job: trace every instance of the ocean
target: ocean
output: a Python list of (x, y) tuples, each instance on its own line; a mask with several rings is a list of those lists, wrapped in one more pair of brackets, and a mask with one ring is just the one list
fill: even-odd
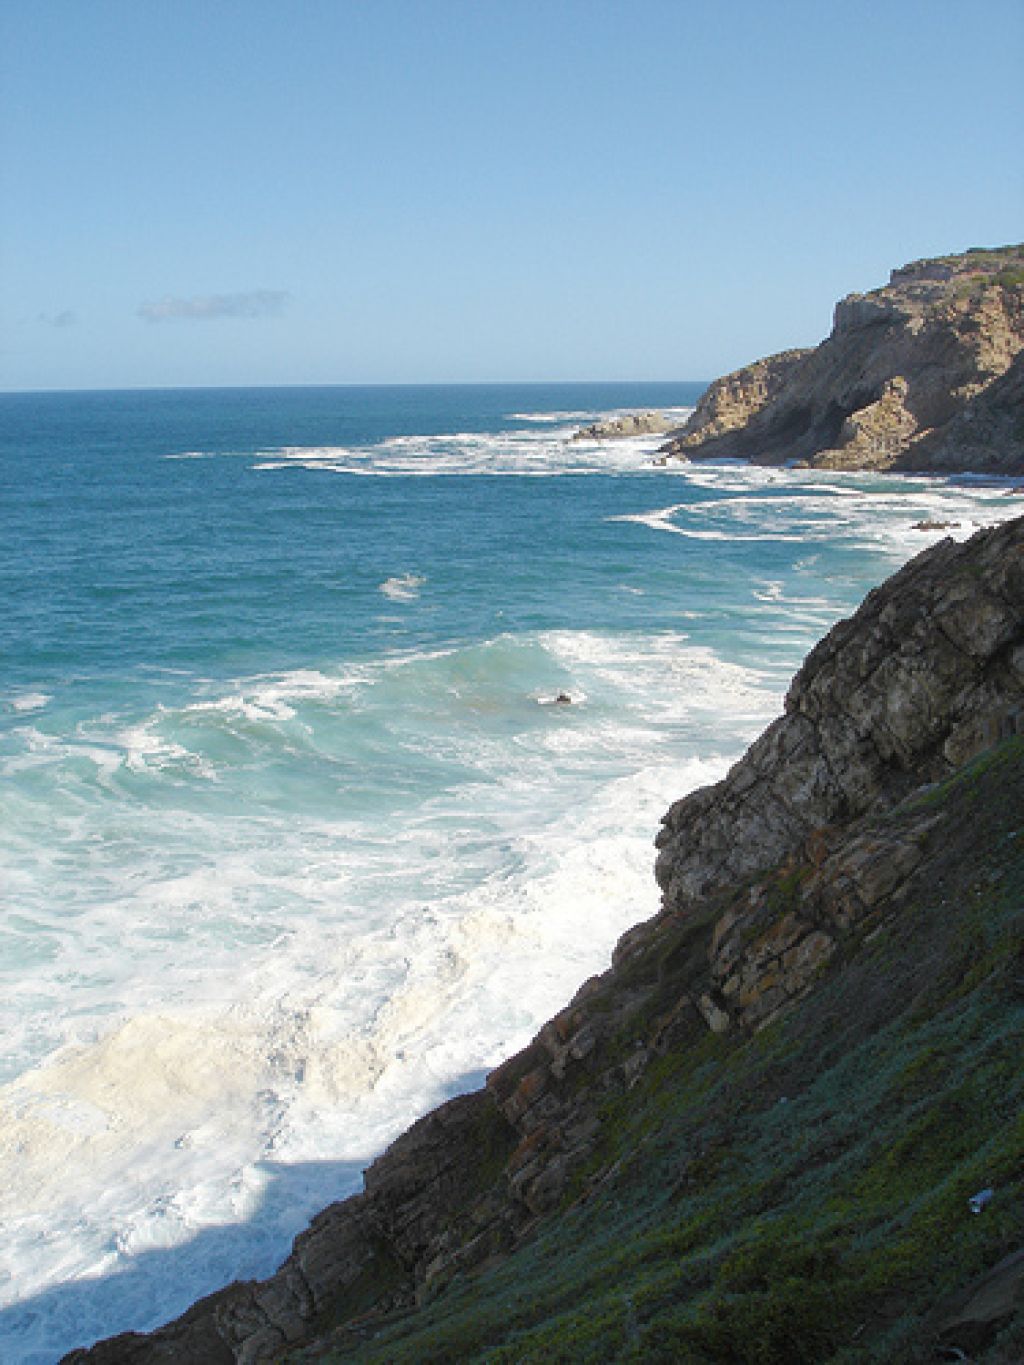
[(41, 1365), (106, 1334), (155, 1326), (230, 1279), (270, 1274), (314, 1211), (359, 1188), (361, 1169), (417, 1115), (477, 1083), (606, 963), (619, 934), (657, 909), (652, 840), (669, 802), (722, 774), (779, 709), (789, 679), (812, 644), (895, 567), (939, 538), (1010, 518), (1020, 503), (1004, 485), (974, 481), (655, 462), (658, 438), (570, 442), (575, 427), (616, 412), (656, 406), (684, 417), (703, 387), (699, 383), (335, 388), (0, 395), (0, 1044), (0, 1360)]

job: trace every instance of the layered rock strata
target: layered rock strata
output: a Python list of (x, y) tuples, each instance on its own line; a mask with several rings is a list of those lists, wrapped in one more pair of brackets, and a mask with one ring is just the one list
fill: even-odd
[(1020, 519), (959, 544), (949, 540), (920, 555), (868, 596), (855, 616), (836, 625), (808, 656), (785, 697), (785, 713), (768, 728), (722, 782), (681, 799), (665, 816), (656, 871), (668, 908), (682, 909), (710, 892), (774, 864), (816, 828), (892, 805), (920, 782), (940, 779), (991, 742), (994, 734), (1024, 707), (1024, 643), (1020, 631), (1024, 606), (1024, 522)]
[(849, 954), (918, 892), (950, 834), (928, 802), (929, 785), (1000, 738), (1024, 727), (1024, 527), (1024, 518), (957, 545), (948, 541), (927, 551), (869, 596), (854, 617), (836, 626), (811, 654), (790, 688), (785, 711), (721, 783), (675, 803), (666, 818), (657, 868), (666, 899), (661, 913), (623, 936), (607, 972), (590, 980), (527, 1048), (492, 1072), (484, 1089), (452, 1100), (417, 1123), (367, 1170), (363, 1193), (326, 1209), (299, 1238), (280, 1270), (265, 1282), (236, 1284), (198, 1303), (177, 1321), (147, 1336), (128, 1333), (66, 1359), (94, 1365), (209, 1365), (318, 1357), (326, 1350), (353, 1351), (388, 1319), (436, 1297), (452, 1281), (504, 1259), (569, 1201), (587, 1201), (615, 1178), (616, 1166), (595, 1165), (607, 1103), (649, 1083), (660, 1059), (716, 1033), (754, 1033), (813, 990), (833, 960)]
[(994, 474), (1024, 473), (1024, 425), (1022, 421), (1020, 356), (1024, 343), (1024, 245), (917, 262), (892, 272), (889, 285), (866, 294), (852, 294), (836, 305), (832, 334), (814, 350), (789, 352), (760, 361), (714, 382), (686, 424), (663, 449), (684, 458), (741, 458), (764, 464), (800, 462), (822, 467), (915, 470), (969, 469)]

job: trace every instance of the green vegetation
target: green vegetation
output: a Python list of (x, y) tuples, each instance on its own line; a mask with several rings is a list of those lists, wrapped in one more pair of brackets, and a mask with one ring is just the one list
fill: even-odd
[[(691, 1030), (647, 1070), (637, 1088), (605, 1096), (601, 1142), (557, 1213), (504, 1262), (455, 1279), (435, 1302), (414, 1313), (342, 1330), (306, 1359), (411, 1362), (691, 1362), (695, 1365), (780, 1365), (932, 1361), (943, 1302), (1024, 1242), (1024, 742), (1014, 739), (886, 819), (891, 830), (927, 811), (940, 817), (910, 899), (862, 943), (850, 943), (802, 1005), (754, 1037)], [(1024, 1358), (1024, 1314), (1020, 1309), (972, 1347), (972, 1360), (1009, 1365)], [(786, 865), (774, 885), (780, 911), (796, 896), (804, 870)], [(967, 1199), (986, 1186), (996, 1193), (982, 1214), (972, 1215)], [(703, 952), (708, 924), (687, 928), (686, 947)]]
[(1024, 266), (1007, 265), (992, 273), (968, 275), (957, 280), (955, 287), (955, 297), (960, 300), (976, 298), (984, 289), (995, 286), (1005, 289), (1016, 289), (1024, 285)]
[[(969, 248), (963, 255), (970, 257), (983, 257), (992, 259), (1011, 258), (1024, 259), (1024, 244), (1008, 244), (1003, 246), (990, 248)], [(938, 258), (939, 260), (954, 263), (960, 259), (956, 254)]]
[(1015, 244), (996, 248), (971, 248), (962, 254), (937, 257), (932, 261), (919, 263), (950, 266), (954, 272), (951, 283), (954, 297), (958, 300), (975, 299), (987, 288), (994, 286), (1013, 290), (1024, 285), (1024, 244)]

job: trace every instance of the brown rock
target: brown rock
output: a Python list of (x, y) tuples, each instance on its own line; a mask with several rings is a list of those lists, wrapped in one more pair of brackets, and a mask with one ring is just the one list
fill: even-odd
[(743, 428), (753, 416), (775, 399), (799, 363), (811, 353), (806, 350), (789, 350), (763, 359), (714, 381), (701, 397), (693, 413), (681, 431), (665, 449), (672, 454), (682, 456), (699, 447), (706, 441)]
[(644, 411), (625, 415), (579, 429), (573, 436), (573, 441), (614, 440), (649, 434), (659, 435), (668, 432), (671, 424), (665, 414), (654, 411)]
[[(721, 783), (688, 796), (668, 810), (658, 841), (657, 873), (667, 910), (684, 911), (696, 898), (750, 878), (799, 849), (814, 829), (894, 804), (923, 782), (938, 780), (992, 742), (993, 727), (1015, 725), (1024, 700), (1024, 520), (1019, 519), (958, 545), (947, 540), (925, 552), (869, 596), (854, 617), (838, 624), (812, 652), (789, 688), (785, 716), (774, 722)], [(865, 884), (861, 888), (868, 896), (882, 894)]]
[(759, 463), (912, 470), (974, 470), (1003, 474), (1024, 472), (1024, 282), (1024, 245), (915, 263), (893, 272), (889, 284), (866, 295), (853, 294), (836, 305), (832, 334), (814, 350), (776, 355), (716, 381), (699, 402), (694, 414), (664, 450), (690, 459), (738, 457)]

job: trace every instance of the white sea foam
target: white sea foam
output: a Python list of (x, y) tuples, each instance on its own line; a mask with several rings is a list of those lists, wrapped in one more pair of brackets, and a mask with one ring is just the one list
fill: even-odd
[(592, 410), (533, 412), (514, 412), (507, 415), (509, 420), (543, 424), (575, 422), (589, 422), (597, 419), (600, 414)]
[[(286, 447), (258, 452), (253, 469), (265, 472), (289, 469), (386, 477), (436, 477), (473, 474), (531, 477), (647, 470), (663, 436), (642, 436), (607, 442), (571, 440), (581, 420), (609, 420), (629, 409), (596, 413), (517, 414), (514, 419), (530, 423), (529, 427), (503, 432), (456, 432), (433, 436), (411, 435), (392, 437), (376, 445), (357, 448), (333, 447)], [(683, 418), (690, 409), (665, 409), (666, 415)], [(671, 473), (682, 466), (670, 461), (661, 471)]]
[(966, 487), (957, 480), (935, 478), (907, 479), (903, 476), (826, 473), (810, 470), (770, 469), (726, 462), (683, 466), (677, 473), (685, 484), (717, 495), (608, 518), (691, 539), (712, 542), (818, 542), (829, 546), (845, 540), (855, 547), (885, 554), (896, 563), (947, 535), (963, 540), (980, 527), (1011, 519), (1019, 510), (1016, 500), (1007, 498), (1004, 486), (974, 485)]
[(183, 745), (160, 735), (153, 722), (123, 729), (118, 735), (118, 743), (123, 755), (123, 764), (129, 770), (135, 772), (159, 770), (168, 771), (177, 768), (188, 771), (210, 781), (218, 781), (216, 766), (190, 751)]
[[(462, 775), (454, 786), (431, 786), (394, 816), (356, 817), (364, 798), (278, 814), (246, 776), (254, 809), (170, 809), (135, 799), (99, 844), (96, 805), (78, 800), (52, 813), (53, 835), (32, 845), (36, 861), (93, 850), (52, 927), (58, 955), (8, 998), (14, 1012), (24, 991), (76, 996), (76, 1014), (64, 1018), (62, 1049), (14, 1030), (11, 1041), (36, 1060), (0, 1090), (3, 1240), (0, 1339), (5, 1359), (47, 1358), (114, 1327), (147, 1327), (232, 1275), (268, 1274), (311, 1212), (354, 1186), (361, 1166), (413, 1117), (522, 1044), (584, 977), (603, 967), (618, 932), (657, 909), (649, 839), (662, 811), (685, 787), (717, 777), (778, 701), (771, 684), (670, 632), (649, 639), (562, 631), (402, 655), (335, 676), (313, 670), (253, 679), (126, 727), (115, 715), (94, 723), (86, 746), (113, 755), (116, 782), (147, 782), (152, 766), (206, 763), (225, 733), (236, 745), (218, 771), (248, 773), (274, 753), (270, 733), (315, 727), (318, 751), (342, 754), (357, 730), (334, 731), (355, 707), (365, 726), (390, 725), (395, 766), (457, 761)], [(39, 737), (41, 762), (72, 764), (74, 748)], [(87, 1298), (51, 1288), (90, 1280)], [(563, 690), (573, 705), (537, 707)], [(671, 731), (677, 757), (666, 764), (664, 742)], [(34, 878), (18, 880), (28, 909)], [(707, 744), (712, 716), (721, 747)]]
[[(102, 1333), (152, 1325), (231, 1277), (268, 1274), (311, 1212), (357, 1186), (360, 1168), (414, 1117), (517, 1047), (591, 973), (604, 967), (617, 934), (657, 909), (649, 840), (666, 805), (691, 787), (715, 779), (776, 712), (791, 666), (847, 602), (830, 584), (829, 540), (898, 561), (945, 533), (913, 530), (915, 519), (1005, 520), (1017, 507), (1001, 490), (923, 481), (679, 464), (671, 471), (705, 498), (625, 515), (643, 528), (810, 542), (811, 552), (753, 562), (749, 580), (737, 577), (716, 637), (719, 600), (695, 599), (680, 566), (677, 617), (692, 631), (504, 633), (474, 645), (406, 651), (345, 665), (211, 681), (175, 675), (176, 696), (127, 715), (110, 708), (55, 737), (50, 713), (8, 725), (3, 775), (28, 775), (5, 790), (8, 899), (0, 998), (11, 1060), (1, 1092), (0, 1358), (43, 1362)], [(418, 472), (591, 472), (610, 456), (541, 432), (417, 439), (355, 451), (289, 452), (279, 467), (378, 473), (415, 465)], [(641, 441), (614, 455), (628, 471), (650, 467)], [(660, 552), (691, 554), (683, 541), (658, 541)], [(386, 583), (417, 590), (416, 575), (397, 574)], [(636, 589), (659, 599), (654, 575)]]
[(419, 596), (419, 590), (426, 581), (425, 577), (410, 573), (390, 577), (380, 584), (379, 591), (386, 597), (395, 601), (408, 601), (413, 600)]
[(30, 691), (26, 692), (13, 694), (6, 699), (6, 705), (12, 712), (20, 714), (35, 712), (44, 709), (53, 698), (50, 694), (39, 692)]
[(678, 505), (647, 513), (615, 515), (606, 519), (612, 522), (632, 522), (656, 531), (669, 533), (693, 540), (749, 542), (800, 542), (804, 538), (800, 535), (781, 531), (749, 532), (696, 528), (677, 525), (670, 518), (681, 509)]
[(663, 531), (674, 534), (682, 534), (680, 528), (674, 525), (671, 519), (682, 508), (683, 504), (673, 504), (667, 507), (643, 513), (623, 514), (611, 516), (606, 519), (610, 522), (634, 523), (645, 526), (652, 530)]
[(778, 602), (782, 597), (782, 581), (774, 580), (765, 583), (761, 589), (754, 589), (754, 596), (761, 601), (770, 602)]

